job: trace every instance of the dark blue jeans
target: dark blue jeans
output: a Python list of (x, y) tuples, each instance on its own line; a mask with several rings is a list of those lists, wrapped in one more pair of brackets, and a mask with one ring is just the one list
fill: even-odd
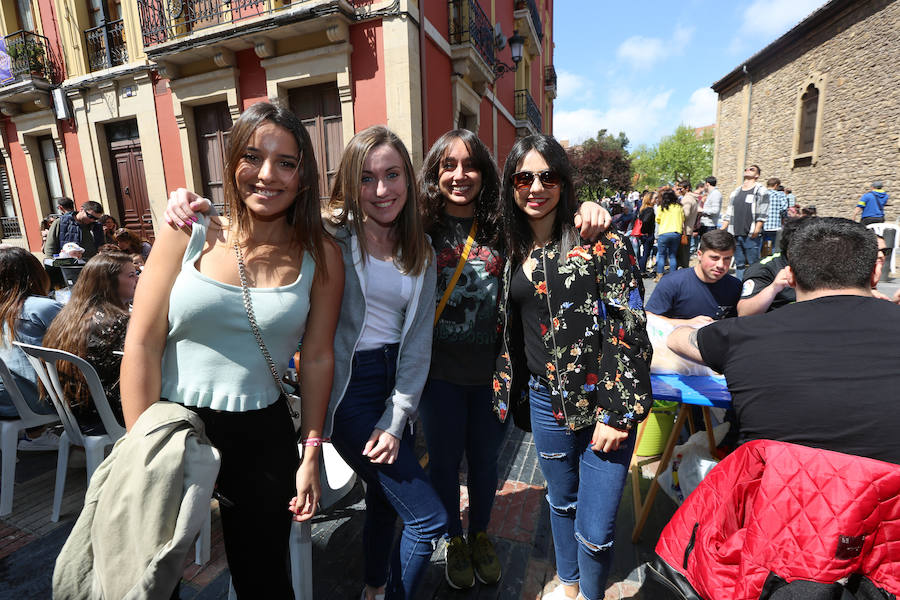
[(669, 268), (669, 272), (674, 272), (677, 268), (677, 254), (680, 244), (681, 234), (674, 232), (660, 234), (657, 239), (658, 248), (657, 257), (656, 270), (658, 274), (664, 273), (666, 259), (668, 256)]
[(742, 275), (746, 267), (756, 263), (760, 260), (761, 235), (753, 239), (747, 234), (742, 236), (735, 236), (735, 246), (734, 261), (737, 279), (742, 279)]
[(464, 452), (467, 460), (467, 481), (469, 504), (469, 536), (487, 530), (498, 481), (497, 463), (506, 428), (492, 411), (493, 394), (490, 385), (460, 385), (431, 378), (426, 385), (419, 407), (419, 413), (424, 429), (429, 456), (429, 473), (433, 485), (445, 508), (448, 518), (448, 537), (461, 536), (459, 469)]
[[(411, 599), (422, 574), (427, 567), (436, 542), (446, 530), (446, 511), (414, 455), (414, 438), (409, 428), (404, 431), (396, 461), (392, 464), (373, 464), (362, 452), (386, 406), (386, 401), (394, 389), (397, 358), (397, 344), (355, 353), (349, 386), (335, 414), (332, 440), (335, 447), (344, 459), (366, 483), (366, 513), (363, 534), (365, 584), (374, 587), (386, 586), (386, 600)], [(399, 544), (394, 544), (395, 525), (398, 514), (404, 524)]]
[(547, 482), (547, 493), (558, 577), (564, 583), (579, 583), (582, 596), (588, 600), (599, 600), (604, 597), (607, 578), (612, 564), (616, 517), (635, 441), (633, 430), (620, 449), (610, 453), (595, 452), (590, 447), (594, 426), (572, 431), (558, 424), (553, 416), (548, 388), (533, 376), (528, 384), (533, 437), (541, 470)]

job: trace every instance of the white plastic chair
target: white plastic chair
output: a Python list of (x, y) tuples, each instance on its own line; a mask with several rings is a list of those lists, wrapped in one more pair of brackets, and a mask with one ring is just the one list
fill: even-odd
[[(86, 456), (88, 485), (93, 474), (105, 457), (105, 449), (113, 444), (125, 434), (125, 429), (116, 420), (111, 410), (100, 380), (94, 368), (85, 360), (73, 354), (60, 350), (15, 342), (14, 344), (22, 348), (38, 375), (53, 403), (64, 427), (64, 432), (60, 439), (55, 488), (51, 521), (58, 522), (65, 483), (70, 445), (73, 444), (84, 447)], [(92, 400), (107, 433), (102, 435), (83, 435), (65, 397), (56, 364), (57, 361), (68, 361), (75, 365), (84, 377), (89, 389)]]
[(894, 244), (891, 250), (889, 267), (891, 272), (896, 271), (897, 261), (897, 256), (900, 251), (900, 220), (896, 223), (875, 223), (867, 225), (867, 228), (872, 229), (877, 236), (884, 237), (885, 229), (893, 229), (895, 233), (894, 236)]
[(59, 418), (55, 412), (47, 415), (37, 414), (29, 407), (17, 385), (12, 374), (4, 362), (0, 359), (0, 379), (19, 415), (19, 419), (8, 419), (0, 420), (0, 454), (2, 454), (2, 471), (0, 471), (0, 517), (12, 512), (16, 458), (19, 433), (23, 430), (59, 422)]
[[(292, 584), (295, 600), (313, 600), (311, 522), (308, 520), (303, 522), (293, 522), (289, 541)], [(323, 512), (340, 500), (355, 486), (356, 474), (344, 461), (332, 444), (322, 444), (320, 475), (321, 495), (318, 512)], [(237, 600), (233, 586), (230, 586), (228, 600)], [(300, 446), (301, 457), (304, 448)]]

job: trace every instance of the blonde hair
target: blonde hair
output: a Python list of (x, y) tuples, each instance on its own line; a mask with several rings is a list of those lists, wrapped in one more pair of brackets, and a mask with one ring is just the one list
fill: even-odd
[(407, 197), (404, 207), (392, 225), (394, 244), (392, 254), (395, 262), (404, 273), (417, 276), (424, 271), (431, 257), (431, 249), (425, 237), (423, 222), (418, 209), (419, 203), (418, 192), (412, 163), (407, 150), (399, 137), (384, 126), (372, 126), (356, 134), (345, 147), (335, 178), (328, 206), (329, 217), (333, 223), (346, 226), (356, 234), (364, 262), (369, 258), (363, 228), (365, 215), (360, 205), (360, 190), (364, 163), (370, 152), (376, 148), (385, 145), (397, 151), (403, 162), (407, 183), (406, 187)]

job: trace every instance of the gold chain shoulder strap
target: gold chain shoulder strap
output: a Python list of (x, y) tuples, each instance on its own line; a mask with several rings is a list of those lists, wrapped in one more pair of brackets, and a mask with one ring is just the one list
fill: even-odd
[(471, 250), (477, 230), (477, 223), (474, 219), (471, 227), (464, 247), (455, 271), (448, 284), (441, 300), (436, 309), (434, 320), (435, 327), (445, 307), (460, 276)]

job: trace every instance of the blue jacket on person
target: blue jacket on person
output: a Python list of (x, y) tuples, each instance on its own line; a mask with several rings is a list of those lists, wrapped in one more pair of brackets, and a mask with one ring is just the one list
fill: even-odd
[(861, 218), (884, 218), (884, 207), (887, 203), (889, 196), (884, 190), (876, 189), (868, 192), (862, 196), (856, 206), (862, 209)]
[[(75, 212), (65, 214), (60, 217), (59, 230), (59, 248), (61, 248), (68, 242), (74, 242), (83, 246), (82, 241), (82, 231), (78, 223), (75, 219)], [(90, 228), (96, 249), (105, 242), (105, 236), (102, 225), (96, 221), (91, 224)]]

